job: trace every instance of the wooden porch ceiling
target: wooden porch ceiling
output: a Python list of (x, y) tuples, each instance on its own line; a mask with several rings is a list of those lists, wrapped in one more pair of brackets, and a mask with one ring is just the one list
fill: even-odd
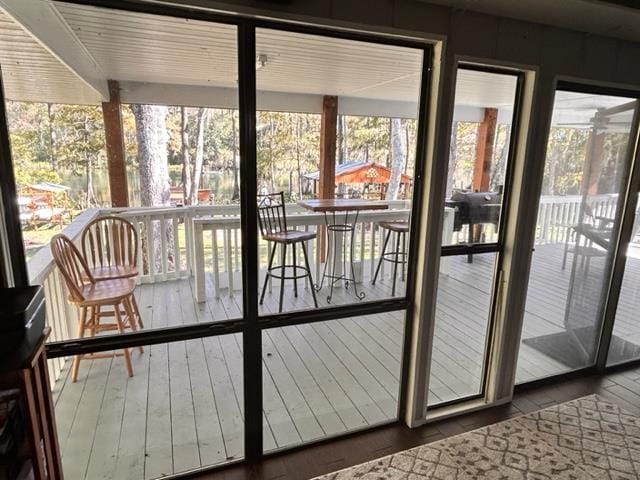
[[(230, 108), (237, 107), (236, 26), (129, 12), (43, 0), (1, 0), (0, 35), (4, 39), (0, 49), (0, 59), (6, 79), (6, 97), (12, 100), (64, 103), (95, 104), (108, 100), (107, 80), (119, 81), (123, 103), (153, 103)], [(257, 70), (258, 108), (265, 110), (321, 113), (323, 96), (337, 96), (340, 114), (416, 117), (419, 92), (422, 52), (417, 49), (329, 38), (274, 30), (258, 29), (256, 51), (264, 60)], [(481, 114), (481, 106), (502, 107), (510, 103), (511, 84), (488, 84), (473, 72), (462, 72), (459, 83), (463, 86), (465, 102), (472, 110), (465, 112), (470, 120)]]
[[(108, 9), (47, 0), (0, 0), (0, 63), (3, 73), (6, 97), (11, 100), (79, 104), (97, 104), (108, 100), (108, 80), (119, 81), (122, 102), (231, 108), (237, 108), (237, 83), (236, 26)], [(256, 51), (262, 60), (257, 70), (258, 110), (321, 113), (323, 96), (338, 96), (338, 114), (416, 118), (419, 91), (422, 53), (417, 49), (352, 41), (258, 28)], [(480, 72), (460, 70), (457, 78), (455, 119), (459, 121), (481, 121), (486, 107), (499, 109), (498, 123), (508, 123), (510, 119), (515, 78), (506, 76), (488, 78)], [(595, 112), (588, 99), (569, 99), (557, 107), (565, 112), (558, 121), (575, 124), (585, 124)]]

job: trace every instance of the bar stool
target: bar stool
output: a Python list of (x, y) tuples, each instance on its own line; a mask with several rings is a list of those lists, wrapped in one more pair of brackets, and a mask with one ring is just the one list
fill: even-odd
[[(297, 280), (308, 277), (315, 307), (318, 308), (313, 281), (309, 264), (306, 246), (305, 242), (316, 238), (316, 233), (296, 230), (287, 228), (284, 196), (284, 192), (258, 195), (258, 217), (262, 238), (275, 244), (271, 252), (267, 272), (260, 297), (260, 305), (263, 304), (266, 288), (270, 277), (280, 279), (279, 312), (282, 312), (285, 280), (294, 280), (294, 296), (298, 296)], [(277, 245), (281, 245), (283, 265), (273, 266)], [(301, 245), (304, 261), (304, 266), (297, 265), (296, 250), (298, 244)], [(292, 265), (286, 264), (287, 246), (292, 246)], [(286, 268), (292, 269), (292, 275), (286, 276)], [(303, 272), (298, 274), (299, 269)]]
[[(406, 235), (409, 230), (409, 222), (379, 222), (379, 226), (387, 230), (387, 232), (380, 257), (372, 282), (373, 286), (375, 284), (383, 261), (387, 261), (394, 264), (393, 271), (392, 296), (395, 296), (398, 264), (402, 264), (402, 276), (404, 281), (404, 276), (405, 266), (407, 262), (406, 241)], [(389, 252), (386, 251), (392, 232), (396, 232), (396, 246), (395, 251)]]
[[(89, 223), (82, 231), (81, 239), (82, 255), (94, 280), (99, 281), (133, 278), (138, 276), (138, 234), (133, 224), (127, 220), (121, 217), (111, 215), (97, 218)], [(140, 328), (144, 328), (142, 318), (134, 295), (132, 295), (130, 301)]]
[[(117, 331), (122, 335), (127, 328), (133, 331), (137, 330), (136, 320), (131, 301), (135, 287), (135, 281), (130, 278), (96, 281), (93, 277), (86, 262), (75, 245), (64, 234), (57, 234), (52, 239), (50, 245), (53, 258), (65, 282), (68, 292), (68, 301), (79, 308), (80, 316), (78, 324), (77, 338), (83, 338), (87, 332), (91, 338), (104, 331)], [(124, 356), (125, 364), (129, 377), (133, 376), (130, 349), (123, 347), (121, 353), (113, 353), (105, 354), (97, 353), (76, 355), (73, 360), (71, 375), (72, 383), (77, 381), (80, 361), (86, 359), (109, 358), (116, 356)], [(105, 307), (112, 307), (116, 322), (108, 323), (100, 321)], [(141, 354), (143, 349), (139, 347)]]

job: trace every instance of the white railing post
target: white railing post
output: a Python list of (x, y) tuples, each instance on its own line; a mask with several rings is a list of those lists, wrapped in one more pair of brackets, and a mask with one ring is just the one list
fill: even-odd
[(195, 283), (196, 299), (199, 303), (205, 301), (204, 264), (204, 252), (203, 231), (203, 227), (201, 223), (195, 223), (193, 226), (193, 231), (194, 235), (193, 239), (194, 247), (194, 255)]

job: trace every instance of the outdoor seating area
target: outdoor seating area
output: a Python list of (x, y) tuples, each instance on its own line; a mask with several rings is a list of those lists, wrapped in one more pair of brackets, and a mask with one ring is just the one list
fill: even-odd
[[(640, 170), (639, 155), (640, 93), (634, 88), (637, 52), (619, 35), (636, 35), (612, 23), (584, 30), (568, 24), (568, 10), (553, 23), (541, 17), (516, 20), (511, 7), (452, 0), (389, 0), (369, 9), (352, 2), (279, 2), (273, 7), (220, 0), (217, 7), (151, 0), (130, 1), (0, 0), (0, 126), (1, 176), (0, 279), (8, 295), (28, 290), (6, 324), (26, 354), (0, 374), (0, 478), (50, 480), (128, 480), (149, 480), (219, 468), (246, 469), (233, 480), (306, 480), (334, 469), (307, 476), (279, 468), (286, 455), (311, 464), (331, 449), (348, 468), (351, 441), (374, 458), (469, 429), (477, 415), (493, 421), (531, 408), (516, 395), (582, 375), (585, 384), (598, 384), (603, 373), (640, 361)], [(455, 455), (449, 477), (466, 476), (479, 450), (472, 446), (471, 456)], [(6, 441), (10, 428), (28, 419), (31, 437)], [(640, 401), (637, 385), (619, 397)], [(546, 407), (561, 399), (542, 396), (533, 403)], [(386, 466), (372, 476), (395, 479)]]
[[(70, 361), (64, 364), (53, 387), (65, 470), (74, 474), (73, 478), (154, 478), (161, 475), (242, 457), (242, 341), (237, 334), (145, 347), (144, 353), (132, 351), (133, 378), (127, 383), (122, 357), (94, 360), (83, 365), (77, 384), (70, 381)], [(395, 415), (405, 315), (398, 313), (365, 316), (296, 327), (273, 328), (263, 336), (265, 392), (265, 447), (271, 450), (386, 421)], [(481, 340), (488, 326), (484, 316), (488, 309), (492, 263), (478, 255), (470, 265), (464, 256), (451, 259), (449, 273), (440, 275), (439, 290), (443, 299), (437, 313), (433, 370), (430, 382), (430, 403), (440, 403), (479, 389), (483, 345)], [(167, 327), (239, 317), (240, 297), (223, 292), (216, 299), (211, 272), (206, 275), (206, 303), (194, 302), (194, 281), (187, 278), (139, 285), (135, 291), (145, 328)], [(536, 321), (527, 323), (522, 337), (526, 339), (563, 332), (563, 311), (549, 310), (550, 285), (554, 284), (553, 295), (564, 295), (570, 272), (556, 269), (557, 261), (563, 256), (563, 242), (536, 247), (550, 262), (533, 272), (535, 280), (526, 315)], [(542, 377), (563, 367), (559, 361), (526, 344), (522, 348), (518, 381)], [(312, 290), (300, 286), (297, 299), (290, 285), (284, 293), (284, 309), (313, 308)], [(640, 332), (631, 306), (620, 320), (621, 332), (627, 341), (640, 345)], [(389, 296), (392, 283), (388, 276), (372, 285), (368, 274), (361, 286), (368, 298)], [(264, 311), (278, 312), (279, 290), (274, 287), (264, 298)], [(334, 289), (336, 300), (353, 301), (353, 296), (342, 288)], [(640, 282), (640, 259), (630, 266), (635, 279)], [(115, 427), (114, 418), (122, 418)]]

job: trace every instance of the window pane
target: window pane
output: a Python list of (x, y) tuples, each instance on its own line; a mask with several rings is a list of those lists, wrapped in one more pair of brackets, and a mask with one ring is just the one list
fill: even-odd
[(49, 360), (58, 436), (62, 455), (63, 472), (66, 478), (93, 480), (97, 478), (119, 480), (125, 478), (138, 479), (159, 477), (242, 458), (244, 445), (243, 392), (243, 363), (241, 334), (233, 334), (143, 347), (143, 354), (137, 348), (131, 349), (132, 377), (128, 377), (123, 356), (81, 360), (76, 383), (71, 378), (72, 358)]
[(457, 76), (454, 111), (445, 201), (445, 217), (443, 225), (442, 245), (497, 242), (498, 238), (498, 225), (500, 217), (510, 141), (512, 120), (517, 86), (517, 76), (505, 74), (484, 72), (459, 68)]
[(429, 406), (478, 394), (481, 392), (488, 324), (493, 286), (493, 279), (497, 254), (490, 253), (473, 255), (471, 264), (466, 256), (441, 257), (431, 369), (429, 385)]
[(637, 209), (633, 225), (631, 241), (626, 253), (626, 263), (620, 295), (617, 307), (614, 328), (607, 361), (608, 366), (635, 359), (640, 357), (640, 324), (637, 313), (640, 309), (640, 233), (639, 229), (640, 223), (640, 213)]
[[(64, 341), (78, 337), (78, 309), (67, 301), (70, 287), (55, 264), (49, 244), (54, 234), (66, 234), (85, 258), (97, 279), (123, 275), (138, 280), (136, 294), (146, 329), (207, 321), (220, 321), (241, 316), (241, 280), (240, 216), (238, 197), (237, 31), (236, 26), (156, 15), (53, 2), (49, 3), (105, 76), (99, 83), (106, 88), (109, 78), (111, 93), (91, 88), (23, 30), (16, 21), (0, 14), (0, 19), (15, 32), (15, 43), (28, 46), (16, 51), (16, 63), (3, 65), (9, 129), (30, 283), (44, 286), (47, 303), (47, 324), (53, 329), (48, 341)], [(115, 215), (130, 223), (138, 238), (131, 233), (124, 238), (114, 233), (109, 215)], [(132, 254), (113, 255), (118, 246)], [(169, 299), (170, 308), (154, 308)], [(117, 139), (122, 137), (124, 145), (119, 149)], [(128, 201), (128, 207), (111, 208)], [(94, 334), (87, 328), (82, 336)], [(103, 335), (118, 333), (102, 330)]]
[(617, 226), (614, 221), (620, 204), (618, 200), (623, 191), (622, 183), (627, 165), (627, 152), (632, 118), (636, 103), (634, 99), (563, 91), (558, 91), (555, 98), (552, 122), (548, 140), (542, 196), (539, 203), (535, 245), (531, 267), (516, 381), (520, 383), (589, 366), (594, 363), (601, 329), (603, 302), (609, 283), (613, 243), (617, 235)]
[(401, 367), (405, 311), (387, 313), (270, 329), (263, 331), (264, 451), (288, 447), (397, 419), (399, 382)]
[[(388, 259), (406, 260), (414, 171), (418, 109), (423, 53), (418, 49), (259, 28), (256, 32), (257, 136), (259, 209), (263, 216), (259, 246), (260, 293), (264, 295), (261, 314), (308, 309), (338, 305), (405, 295), (406, 261), (399, 265), (395, 274), (388, 260), (373, 282), (387, 232), (393, 231), (386, 250)], [(286, 279), (282, 288), (278, 277), (266, 275), (270, 262), (273, 275), (280, 275), (283, 263), (287, 265), (285, 276), (291, 277), (295, 268), (300, 276), (306, 272), (305, 254), (308, 258), (310, 279), (301, 277), (296, 288), (292, 279)], [(306, 203), (318, 199), (352, 202), (348, 213), (332, 211), (335, 205), (323, 210)], [(284, 228), (284, 217), (289, 233), (280, 235), (278, 231)], [(267, 200), (272, 207), (284, 203), (283, 208), (268, 209)], [(314, 300), (312, 288), (318, 288)]]

